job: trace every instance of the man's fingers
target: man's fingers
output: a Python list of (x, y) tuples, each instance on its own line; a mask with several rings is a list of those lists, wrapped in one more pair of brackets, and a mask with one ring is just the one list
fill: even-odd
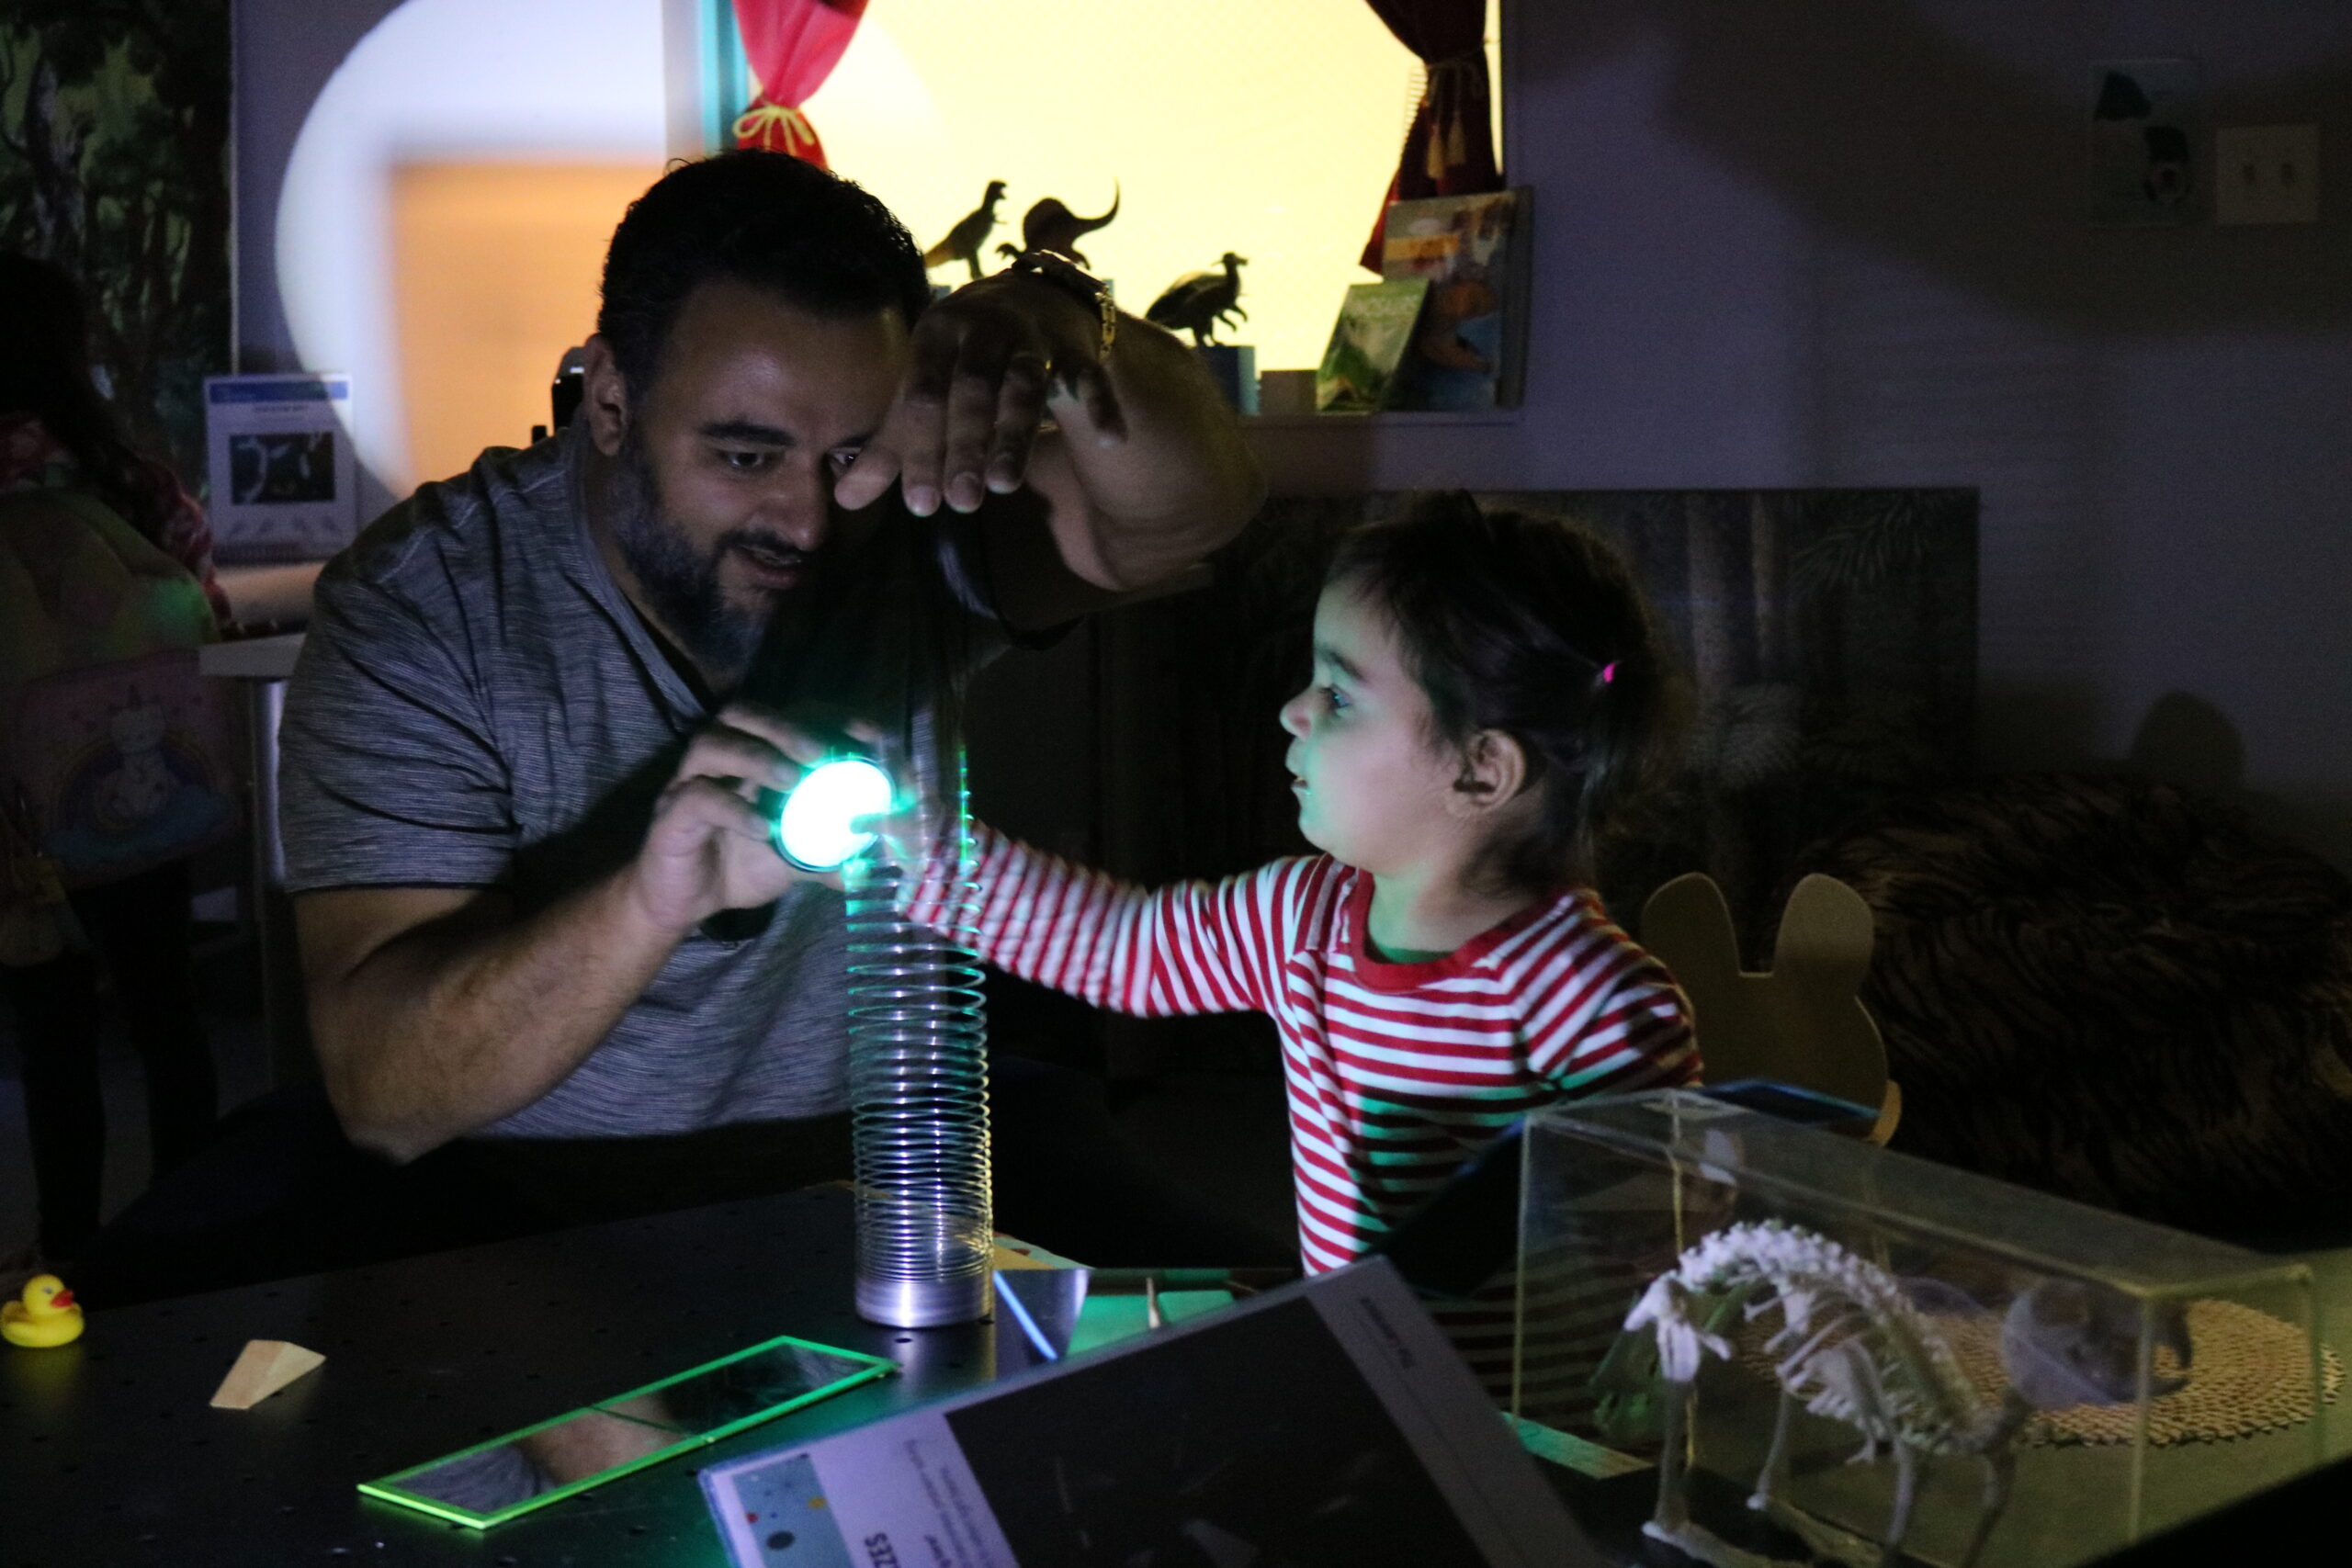
[(900, 477), (901, 464), (896, 448), (881, 444), (878, 438), (865, 446), (835, 484), (834, 500), (845, 510), (861, 511), (883, 496)]
[(901, 395), (910, 400), (944, 403), (960, 364), (968, 329), (951, 329), (944, 331), (917, 332), (912, 345), (912, 357)]
[(1058, 365), (1059, 378), (1069, 396), (1078, 402), (1098, 438), (1107, 442), (1123, 440), (1126, 433), (1124, 417), (1108, 372), (1098, 361), (1078, 361), (1063, 370)]
[(949, 397), (943, 439), (943, 483), (945, 499), (958, 512), (970, 513), (985, 499), (984, 469), (1011, 353), (1009, 345), (975, 333), (967, 336)]
[(662, 813), (668, 824), (682, 824), (766, 843), (770, 838), (771, 819), (740, 794), (712, 776), (696, 776), (675, 785), (664, 799)]
[(824, 759), (829, 750), (823, 742), (761, 708), (739, 703), (729, 705), (719, 713), (717, 725), (749, 734), (771, 746), (802, 769), (811, 766)]
[(1010, 360), (999, 393), (986, 474), (987, 489), (998, 494), (1011, 493), (1020, 488), (1045, 410), (1048, 368), (1042, 355), (1023, 352)]
[(946, 400), (908, 393), (892, 409), (877, 439), (891, 445), (897, 455), (899, 479), (907, 510), (918, 516), (928, 516), (937, 510), (940, 499), (940, 446), (946, 417)]
[(1093, 357), (1091, 342), (1025, 310), (1010, 310), (974, 292), (926, 317), (917, 332), (907, 375), (882, 427), (835, 486), (835, 499), (847, 509), (863, 509), (898, 484), (910, 513), (930, 516), (943, 502), (965, 513), (978, 509), (988, 494), (1018, 491), (1050, 398), (1073, 402), (1075, 417), (1098, 440), (1114, 443), (1126, 435), (1124, 415), (1108, 373)]
[(773, 836), (774, 818), (712, 779), (698, 778), (678, 787), (665, 802), (663, 819), (656, 830), (667, 829), (671, 852), (693, 854), (718, 853), (716, 871), (723, 889), (721, 908), (747, 908), (771, 901), (795, 882), (815, 882), (840, 890), (844, 885), (840, 874), (813, 874), (793, 865), (777, 852)]
[(722, 726), (715, 726), (697, 734), (688, 744), (673, 780), (678, 785), (695, 779), (721, 781), (730, 788), (748, 789), (763, 787), (782, 791), (789, 789), (801, 772), (801, 766), (764, 738)]

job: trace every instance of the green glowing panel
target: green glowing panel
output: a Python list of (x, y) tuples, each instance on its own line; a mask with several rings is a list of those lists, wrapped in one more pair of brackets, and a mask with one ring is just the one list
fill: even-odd
[[(1149, 1328), (1148, 1302), (1143, 1294), (1090, 1293), (1081, 1308), (1066, 1354), (1072, 1356), (1146, 1333)], [(1159, 1292), (1158, 1299), (1163, 1323), (1170, 1323), (1230, 1305), (1236, 1298), (1229, 1289), (1167, 1290)]]
[(860, 1353), (784, 1337), (374, 1481), (358, 1483), (362, 1494), (476, 1529), (495, 1525), (895, 1371), (895, 1362)]
[(828, 761), (807, 773), (785, 798), (773, 834), (779, 852), (795, 864), (810, 871), (831, 871), (846, 863), (874, 842), (875, 834), (854, 828), (857, 819), (887, 814), (892, 806), (893, 791), (889, 776), (873, 761), (854, 757)]

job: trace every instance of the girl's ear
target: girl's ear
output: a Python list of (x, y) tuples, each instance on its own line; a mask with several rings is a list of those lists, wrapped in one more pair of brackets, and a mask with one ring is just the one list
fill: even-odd
[(1519, 740), (1504, 731), (1490, 729), (1477, 731), (1462, 749), (1460, 772), (1448, 795), (1448, 807), (1456, 816), (1464, 819), (1483, 817), (1508, 807), (1522, 794), (1531, 778), (1528, 759)]

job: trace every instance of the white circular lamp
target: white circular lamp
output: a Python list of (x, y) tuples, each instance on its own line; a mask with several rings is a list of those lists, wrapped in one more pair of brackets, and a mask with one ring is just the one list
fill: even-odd
[(837, 870), (871, 847), (877, 834), (856, 827), (858, 820), (888, 814), (895, 795), (890, 776), (875, 762), (858, 756), (831, 759), (808, 771), (785, 796), (772, 829), (772, 840), (781, 856), (798, 868), (819, 874)]

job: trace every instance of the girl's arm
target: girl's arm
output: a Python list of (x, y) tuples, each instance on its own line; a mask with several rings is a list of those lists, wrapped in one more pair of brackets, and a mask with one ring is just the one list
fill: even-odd
[(1696, 1084), (1701, 1067), (1687, 999), (1662, 964), (1611, 928), (1584, 931), (1550, 962), (1532, 964), (1524, 998), (1528, 1059), (1530, 1067), (1571, 1098)]
[[(1288, 859), (1224, 881), (1182, 883), (1149, 892), (1068, 863), (975, 825), (976, 893), (969, 928), (956, 933), (984, 958), (1021, 976), (1116, 1011), (1146, 1017), (1268, 1009), (1283, 956), (1292, 945), (1302, 887), (1324, 863)], [(908, 903), (910, 919), (940, 930), (954, 928), (952, 858), (934, 852)]]

